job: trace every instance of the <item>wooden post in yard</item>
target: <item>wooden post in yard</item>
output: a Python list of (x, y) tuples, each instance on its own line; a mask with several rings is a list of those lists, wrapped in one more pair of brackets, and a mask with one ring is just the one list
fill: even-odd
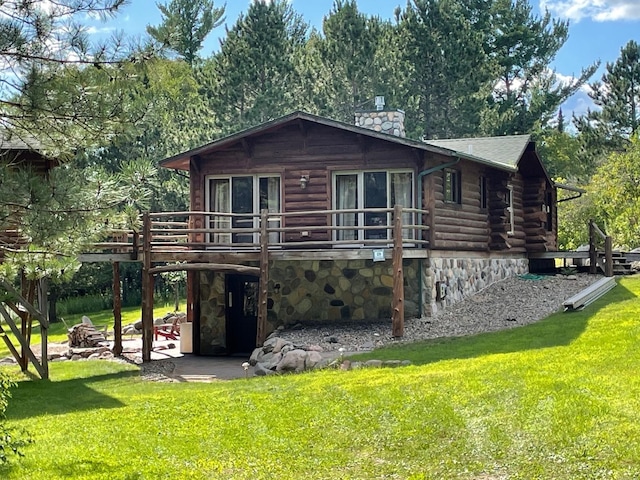
[(256, 345), (261, 347), (266, 339), (267, 308), (268, 296), (268, 260), (268, 232), (267, 228), (268, 224), (268, 210), (264, 208), (261, 212), (260, 235), (260, 266), (259, 289)]
[(41, 314), (39, 319), (41, 338), (41, 355), (42, 379), (49, 379), (48, 356), (48, 304), (48, 277), (39, 279), (37, 287), (38, 307)]
[(392, 259), (393, 279), (393, 293), (392, 316), (392, 337), (397, 338), (404, 336), (404, 285), (403, 264), (402, 211), (402, 206), (395, 204), (393, 216), (393, 238), (394, 242)]
[(613, 268), (612, 242), (611, 236), (607, 235), (605, 238), (605, 277), (614, 277)]
[(149, 214), (145, 213), (143, 216), (143, 248), (142, 253), (143, 257), (142, 280), (142, 323), (143, 327), (142, 336), (142, 358), (143, 362), (150, 362), (151, 356), (153, 337), (153, 295), (154, 283), (153, 274), (149, 271), (151, 267), (151, 222)]
[(113, 306), (114, 322), (113, 326), (114, 330), (114, 343), (112, 351), (113, 351), (114, 355), (121, 355), (123, 350), (122, 339), (122, 317), (121, 310), (122, 306), (121, 295), (121, 287), (119, 262), (113, 262)]

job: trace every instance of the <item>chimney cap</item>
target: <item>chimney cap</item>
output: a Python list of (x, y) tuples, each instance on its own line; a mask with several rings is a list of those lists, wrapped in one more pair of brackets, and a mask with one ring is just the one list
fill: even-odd
[(384, 96), (380, 96), (375, 96), (375, 100), (374, 101), (376, 108), (376, 110), (380, 111), (384, 109), (385, 103), (385, 101)]

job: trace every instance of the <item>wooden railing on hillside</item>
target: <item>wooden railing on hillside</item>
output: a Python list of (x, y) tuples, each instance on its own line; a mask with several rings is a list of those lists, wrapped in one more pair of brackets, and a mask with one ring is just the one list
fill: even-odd
[(598, 251), (604, 247), (605, 256), (604, 259), (604, 268), (603, 268), (606, 277), (613, 277), (613, 257), (612, 240), (611, 236), (607, 235), (597, 226), (593, 220), (590, 220), (589, 225), (589, 242), (590, 274), (596, 274), (599, 260)]

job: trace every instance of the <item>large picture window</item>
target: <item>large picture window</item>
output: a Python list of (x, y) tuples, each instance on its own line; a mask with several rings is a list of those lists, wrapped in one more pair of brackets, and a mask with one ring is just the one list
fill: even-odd
[[(249, 229), (259, 228), (260, 219), (258, 214), (264, 209), (269, 210), (269, 227), (280, 227), (280, 219), (278, 215), (281, 210), (280, 176), (257, 176), (208, 177), (208, 211), (213, 213), (209, 218), (209, 227), (215, 231), (209, 235), (209, 242), (226, 244), (231, 243), (249, 243), (253, 244), (259, 242), (259, 234)], [(280, 242), (280, 236), (278, 232), (270, 232), (269, 237), (269, 243)], [(223, 213), (246, 214), (246, 216), (239, 215), (227, 216)], [(223, 231), (230, 229), (235, 230), (231, 232)]]
[[(365, 172), (339, 172), (334, 175), (334, 208), (338, 210), (364, 210), (335, 214), (335, 225), (342, 227), (355, 227), (338, 230), (334, 236), (336, 240), (351, 240), (355, 241), (373, 239), (391, 239), (391, 231), (386, 227), (391, 225), (391, 216), (390, 212), (371, 211), (367, 212), (366, 209), (386, 209), (391, 208), (398, 204), (408, 208), (413, 207), (413, 173), (409, 171), (369, 171)], [(403, 218), (403, 224), (412, 224), (412, 213), (404, 213)], [(359, 226), (365, 226), (369, 227), (380, 226), (386, 228), (362, 230)], [(407, 229), (403, 233), (404, 238), (410, 238), (411, 232)]]

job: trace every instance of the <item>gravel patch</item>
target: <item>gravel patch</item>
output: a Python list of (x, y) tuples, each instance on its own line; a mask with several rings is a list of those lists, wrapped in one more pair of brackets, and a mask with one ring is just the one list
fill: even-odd
[(444, 337), (463, 336), (512, 328), (536, 322), (561, 309), (564, 301), (603, 277), (597, 275), (579, 274), (568, 276), (557, 275), (540, 277), (532, 276), (512, 277), (490, 285), (466, 300), (440, 311), (433, 316), (419, 319), (405, 319), (404, 337), (395, 340), (391, 335), (391, 321), (377, 322), (308, 326), (277, 331), (277, 335), (298, 345), (319, 345), (326, 351), (336, 351), (342, 348), (348, 352), (366, 351), (387, 345)]

